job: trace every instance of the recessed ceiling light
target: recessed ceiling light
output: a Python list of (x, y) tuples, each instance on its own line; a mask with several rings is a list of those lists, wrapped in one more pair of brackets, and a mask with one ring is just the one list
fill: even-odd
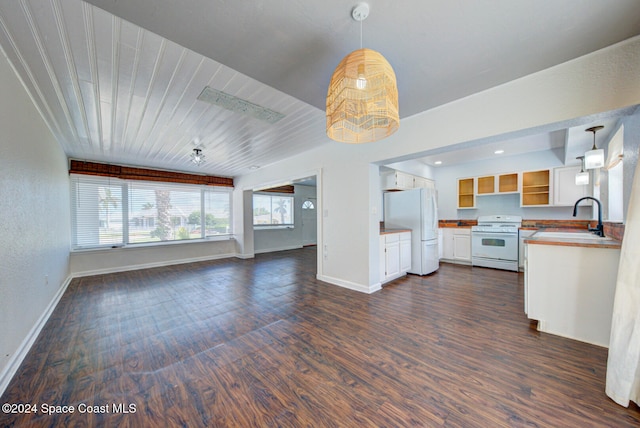
[(441, 165), (442, 163), (442, 161), (438, 160), (439, 161), (435, 161), (434, 164), (437, 165)]
[(497, 150), (493, 153), (496, 154), (503, 154), (504, 152), (504, 150), (500, 149), (498, 150)]

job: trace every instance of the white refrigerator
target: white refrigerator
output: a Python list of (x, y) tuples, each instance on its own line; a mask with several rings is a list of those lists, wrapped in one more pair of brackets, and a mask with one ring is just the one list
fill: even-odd
[(438, 242), (438, 228), (436, 194), (435, 189), (427, 188), (419, 188), (410, 190), (393, 192), (385, 192), (384, 197), (384, 226), (389, 229), (396, 228), (411, 229), (412, 253), (412, 265), (409, 273), (421, 275), (426, 275), (436, 271), (439, 267)]

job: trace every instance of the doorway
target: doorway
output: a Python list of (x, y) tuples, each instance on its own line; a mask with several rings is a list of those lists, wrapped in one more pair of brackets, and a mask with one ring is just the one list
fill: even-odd
[(308, 197), (304, 199), (301, 207), (302, 209), (302, 236), (303, 246), (317, 245), (317, 199), (313, 197)]

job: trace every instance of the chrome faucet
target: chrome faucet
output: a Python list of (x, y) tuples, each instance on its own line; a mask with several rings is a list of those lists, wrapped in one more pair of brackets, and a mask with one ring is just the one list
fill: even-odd
[(588, 196), (578, 199), (575, 204), (573, 212), (573, 216), (576, 217), (577, 213), (577, 208), (580, 202), (586, 199), (590, 199), (596, 202), (598, 206), (598, 225), (594, 228), (588, 228), (588, 230), (601, 237), (605, 236), (604, 234), (602, 220), (602, 213), (601, 202), (597, 199), (593, 197)]

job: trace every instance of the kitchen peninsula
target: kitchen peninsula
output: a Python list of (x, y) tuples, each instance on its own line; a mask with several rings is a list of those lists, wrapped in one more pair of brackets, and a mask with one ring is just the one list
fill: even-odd
[(601, 346), (608, 347), (617, 274), (621, 243), (613, 238), (601, 238), (583, 229), (569, 229), (561, 230), (543, 229), (524, 239), (525, 247), (525, 312), (529, 318), (538, 322), (538, 330)]

